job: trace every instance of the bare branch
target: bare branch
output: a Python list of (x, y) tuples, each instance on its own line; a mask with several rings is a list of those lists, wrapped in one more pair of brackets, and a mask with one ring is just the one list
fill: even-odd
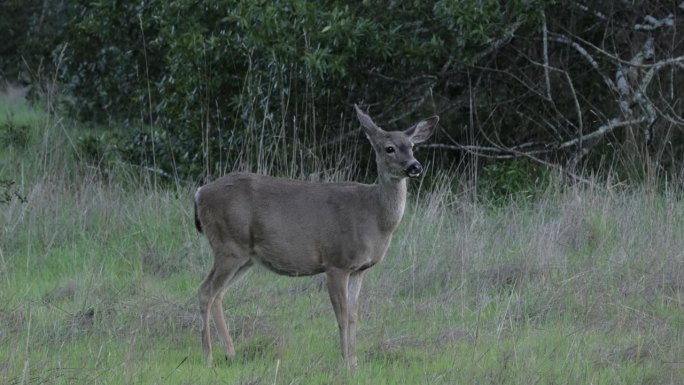
[[(508, 26), (500, 38), (491, 42), (485, 49), (475, 55), (474, 59), (474, 63), (478, 62), (493, 53), (512, 40), (517, 30), (522, 24), (521, 22), (515, 22), (508, 25)], [(448, 70), (454, 62), (451, 60), (442, 67), (443, 69), (441, 75), (445, 75), (463, 68), (465, 65), (462, 63), (455, 64), (451, 70)]]
[(656, 108), (659, 117), (664, 118), (665, 120), (678, 127), (684, 126), (684, 119), (675, 111), (673, 106), (669, 103), (665, 103), (664, 108)]
[(638, 67), (642, 64), (644, 60), (648, 60), (654, 58), (654, 41), (653, 37), (649, 37), (643, 44), (641, 49), (630, 61), (631, 65), (627, 66), (618, 65), (618, 68), (616, 72), (616, 84), (619, 95), (619, 106), (625, 116), (631, 117), (633, 113), (631, 106), (634, 102), (631, 97), (633, 92), (631, 84), (636, 86), (638, 75)]
[(518, 21), (508, 25), (508, 26), (501, 37), (490, 44), (486, 49), (479, 53), (475, 57), (477, 62), (478, 61), (496, 51), (511, 40), (515, 34), (516, 30), (523, 24)]
[(657, 62), (653, 64), (644, 76), (639, 88), (639, 92), (644, 93), (646, 89), (649, 85), (652, 80), (653, 76), (664, 67), (673, 65), (684, 69), (684, 55), (673, 58), (665, 59)]
[[(619, 52), (610, 52), (568, 32), (557, 33), (550, 29), (544, 11), (539, 11), (541, 18), (541, 36), (534, 39), (540, 44), (542, 58), (527, 58), (530, 63), (542, 67), (536, 73), (544, 78), (531, 79), (517, 71), (508, 71), (502, 68), (488, 68), (475, 65), (470, 68), (503, 74), (525, 87), (517, 95), (532, 96), (543, 103), (543, 108), (550, 107), (558, 114), (547, 124), (564, 128), (563, 132), (547, 138), (545, 143), (530, 142), (511, 146), (504, 145), (495, 132), (479, 130), (477, 141), (469, 136), (466, 145), (457, 142), (429, 144), (421, 147), (454, 151), (461, 151), (488, 158), (501, 159), (524, 157), (560, 170), (578, 180), (571, 172), (601, 139), (622, 128), (641, 130), (648, 141), (652, 125), (661, 119), (674, 124), (684, 121), (665, 100), (665, 108), (659, 96), (649, 95), (659, 92), (654, 90), (660, 71), (665, 68), (684, 69), (684, 56), (666, 59), (656, 62), (657, 31), (674, 28), (674, 15), (669, 15), (660, 19), (650, 16), (641, 17), (640, 23), (621, 24), (621, 30), (638, 31), (640, 46), (633, 46), (639, 50), (631, 57), (621, 58)], [(573, 77), (569, 70), (554, 67), (555, 56), (549, 50), (549, 41), (567, 46), (570, 52), (588, 64), (589, 71), (599, 75), (606, 86), (596, 85), (609, 95), (601, 103), (614, 104), (620, 109), (610, 108), (613, 112), (605, 116), (602, 108), (596, 108), (594, 112), (599, 114), (597, 124), (584, 122), (585, 115), (591, 115), (592, 97), (586, 98), (575, 86)], [(600, 20), (613, 23), (611, 17), (580, 2), (577, 7)], [(560, 92), (561, 88), (568, 102), (560, 112), (554, 102), (554, 91)], [(546, 154), (557, 153), (566, 159), (562, 166), (548, 163)], [(534, 124), (543, 124), (545, 117), (531, 119), (525, 118)], [(524, 115), (525, 106), (514, 112)], [(684, 10), (684, 1), (678, 6)], [(567, 84), (559, 87), (558, 82)], [(471, 119), (471, 127), (476, 126)], [(564, 77), (559, 79), (556, 74)]]
[(454, 151), (465, 151), (472, 154), (489, 158), (502, 159), (508, 159), (516, 157), (508, 151), (493, 147), (478, 146), (474, 145), (448, 144), (432, 143), (430, 144), (423, 144), (415, 146), (418, 148), (423, 148), (442, 149)]
[(645, 16), (645, 24), (635, 24), (634, 29), (638, 31), (653, 31), (662, 27), (670, 27), (674, 25), (674, 14), (670, 14), (662, 19), (657, 19), (650, 15)]
[(583, 142), (600, 138), (618, 128), (647, 123), (652, 124), (657, 117), (657, 112), (653, 104), (646, 96), (646, 90), (656, 73), (667, 66), (684, 66), (684, 56), (666, 59), (652, 65), (642, 80), (632, 99), (640, 106), (644, 114), (638, 118), (624, 120), (620, 119), (612, 119), (589, 134), (584, 135), (582, 124), (583, 118), (578, 100), (571, 80), (567, 72), (562, 71), (565, 75), (572, 92), (579, 121), (579, 135), (572, 139), (558, 143), (546, 143), (543, 149), (529, 151), (525, 150), (534, 143), (527, 143), (513, 147), (497, 146), (466, 146), (456, 143), (455, 145), (435, 144), (423, 146), (430, 148), (440, 148), (452, 150), (462, 150), (471, 152), (477, 155), (498, 158), (510, 158), (518, 156), (527, 156), (544, 153), (559, 149), (564, 149), (575, 146), (580, 146), (578, 157), (586, 155), (587, 151), (583, 147)]
[(548, 47), (548, 32), (545, 13), (543, 10), (541, 12), (543, 24), (542, 23), (543, 39), (543, 45), (544, 67), (544, 73), (546, 86), (547, 100), (553, 102), (551, 90), (551, 86), (549, 72)]
[(378, 72), (376, 68), (372, 68), (368, 73), (369, 75), (373, 76), (389, 81), (402, 84), (413, 85), (420, 82), (424, 80), (436, 81), (437, 77), (433, 75), (425, 74), (420, 75), (414, 77), (410, 79), (403, 79), (390, 76), (382, 74), (383, 73)]
[[(494, 159), (510, 159), (524, 157), (558, 171), (575, 180), (581, 182), (591, 184), (589, 180), (574, 173), (568, 169), (556, 164), (546, 161), (535, 156), (533, 152), (523, 152), (511, 148), (507, 149), (502, 149), (494, 147), (468, 146), (458, 144), (454, 145), (442, 144), (426, 144), (419, 147), (446, 149), (456, 151), (465, 151), (478, 156)], [(494, 154), (488, 154), (485, 152), (494, 152)]]
[[(613, 54), (578, 36), (573, 35), (573, 39), (574, 39), (592, 49), (596, 51), (605, 57), (618, 63), (639, 68), (650, 68), (655, 64), (640, 64), (629, 61), (621, 58)], [(551, 39), (552, 41), (556, 41), (564, 43), (566, 42)], [(559, 35), (564, 37), (568, 39), (570, 38), (564, 35)]]
[[(632, 96), (633, 101), (640, 106), (645, 115), (644, 120), (650, 125), (654, 123), (658, 115), (655, 105), (649, 98), (646, 93), (646, 91), (657, 72), (668, 66), (676, 66), (681, 68), (684, 64), (684, 56), (679, 56), (679, 57), (662, 60), (656, 63), (647, 71), (637, 89)], [(647, 130), (646, 135), (650, 137), (650, 134)]]
[(579, 148), (577, 154), (573, 158), (571, 162), (571, 169), (575, 169), (575, 166), (578, 164), (582, 157), (588, 153), (589, 149), (588, 147), (584, 148), (584, 142), (581, 138), (583, 137), (584, 128), (583, 123), (583, 116), (582, 112), (575, 88), (571, 78), (567, 71), (563, 71), (570, 88), (573, 97), (578, 123), (578, 137), (581, 140), (578, 142)]
[(586, 4), (580, 3), (575, 3), (576, 6), (583, 11), (584, 11), (593, 15), (599, 19), (607, 22), (612, 21), (610, 17), (599, 11), (592, 9), (589, 8)]
[(575, 49), (592, 67), (602, 78), (609, 89), (617, 93), (618, 91), (616, 85), (601, 71), (597, 61), (585, 48), (570, 38), (568, 36), (556, 33), (551, 33), (551, 36), (550, 40), (568, 45)]
[(640, 119), (622, 120), (616, 119), (612, 119), (605, 124), (601, 126), (596, 130), (592, 133), (575, 138), (562, 143), (556, 144), (555, 147), (561, 149), (573, 146), (578, 144), (584, 141), (599, 138), (612, 131), (616, 128), (628, 126), (633, 125), (641, 124), (649, 120), (646, 118), (638, 118)]
[(503, 147), (468, 145), (464, 145), (454, 142), (456, 144), (444, 144), (436, 143), (416, 145), (417, 148), (424, 148), (443, 149), (457, 151), (465, 151), (480, 156), (499, 159), (507, 159), (522, 156), (522, 154), (542, 154), (551, 152), (554, 149), (541, 149), (525, 151), (526, 148), (533, 147), (540, 147), (539, 143), (530, 142), (508, 148)]

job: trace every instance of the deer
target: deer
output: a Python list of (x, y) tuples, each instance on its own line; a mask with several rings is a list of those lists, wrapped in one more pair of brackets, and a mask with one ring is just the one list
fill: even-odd
[(257, 263), (278, 274), (295, 277), (326, 273), (327, 288), (339, 329), (339, 342), (343, 362), (349, 367), (356, 367), (356, 333), (359, 296), (365, 271), (382, 260), (387, 252), (393, 234), (403, 216), (407, 197), (407, 179), (420, 177), (424, 167), (413, 156), (413, 146), (426, 141), (432, 134), (439, 120), (438, 116), (427, 118), (402, 131), (384, 131), (355, 104), (356, 115), (375, 153), (378, 179), (374, 185), (351, 182), (311, 182), (239, 172), (231, 173), (198, 188), (194, 196), (195, 224), (198, 231), (206, 236), (214, 257), (213, 267), (198, 288), (199, 309), (202, 323), (201, 338), (203, 360), (209, 366), (212, 361), (212, 346), (209, 321), (213, 320), (227, 360), (235, 356), (235, 349), (224, 316), (222, 301), (227, 288), (241, 277), (253, 265)]

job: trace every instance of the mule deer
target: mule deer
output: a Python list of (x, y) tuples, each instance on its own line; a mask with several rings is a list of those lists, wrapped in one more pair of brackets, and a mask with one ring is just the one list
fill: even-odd
[(210, 322), (212, 316), (227, 358), (235, 355), (234, 346), (225, 322), (222, 301), (226, 288), (244, 274), (255, 261), (280, 275), (302, 276), (326, 273), (328, 290), (339, 327), (339, 337), (343, 360), (350, 366), (356, 366), (355, 348), (358, 302), (364, 271), (384, 258), (394, 231), (403, 216), (407, 191), (406, 178), (420, 176), (423, 167), (413, 156), (413, 145), (424, 141), (430, 137), (438, 121), (437, 115), (422, 121), (403, 131), (385, 132), (355, 105), (357, 116), (375, 152), (378, 174), (378, 184), (369, 185), (351, 182), (337, 183), (315, 183), (244, 173), (232, 173), (199, 188), (195, 194), (195, 223), (198, 230), (205, 233), (214, 254), (214, 266), (198, 289), (202, 327), (201, 338), (204, 360), (209, 365), (212, 357)]

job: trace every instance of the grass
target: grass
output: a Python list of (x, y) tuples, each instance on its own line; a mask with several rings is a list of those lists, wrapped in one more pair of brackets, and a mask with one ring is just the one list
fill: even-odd
[(146, 176), (115, 167), (105, 172), (81, 162), (69, 140), (78, 134), (17, 99), (0, 98), (0, 118), (30, 127), (25, 144), (0, 147), (0, 179), (14, 181), (13, 199), (0, 205), (0, 384), (590, 384), (683, 384), (684, 376), (684, 204), (676, 194), (647, 187), (563, 186), (557, 181), (532, 202), (488, 206), (448, 189), (449, 177), (431, 191), (412, 191), (408, 211), (385, 260), (369, 271), (362, 293), (358, 350), (360, 368), (350, 373), (340, 363), (336, 324), (322, 277), (286, 278), (255, 268), (226, 294), (225, 310), (236, 344), (237, 358), (224, 362), (216, 338), (215, 365), (207, 369), (201, 362), (196, 289), (212, 262), (207, 243), (193, 228), (190, 185), (157, 188)]

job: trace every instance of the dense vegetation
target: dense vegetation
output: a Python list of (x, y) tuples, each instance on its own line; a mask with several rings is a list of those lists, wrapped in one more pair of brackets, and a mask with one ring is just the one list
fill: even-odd
[[(471, 175), (481, 175), (482, 169), (499, 179), (547, 168), (561, 168), (573, 178), (585, 171), (617, 170), (621, 180), (679, 179), (683, 147), (680, 93), (682, 80), (681, 4), (670, 1), (589, 1), (518, 0), (381, 2), (303, 1), (244, 2), (227, 0), (200, 3), (188, 0), (134, 2), (70, 0), (53, 1), (3, 1), (4, 26), (11, 32), (0, 77), (27, 80), (48, 92), (60, 86), (61, 102), (83, 121), (96, 122), (119, 138), (116, 153), (123, 161), (156, 170), (165, 175), (198, 178), (254, 164), (265, 153), (275, 155), (267, 160), (279, 174), (291, 171), (293, 162), (309, 171), (321, 166), (310, 154), (341, 140), (352, 148), (359, 138), (351, 113), (351, 103), (364, 103), (381, 124), (395, 129), (427, 114), (440, 114), (442, 133), (429, 148), (433, 159), (451, 167), (472, 170)], [(110, 153), (111, 135), (92, 135), (87, 145), (97, 153)], [(292, 148), (302, 141), (312, 151), (293, 155)]]

